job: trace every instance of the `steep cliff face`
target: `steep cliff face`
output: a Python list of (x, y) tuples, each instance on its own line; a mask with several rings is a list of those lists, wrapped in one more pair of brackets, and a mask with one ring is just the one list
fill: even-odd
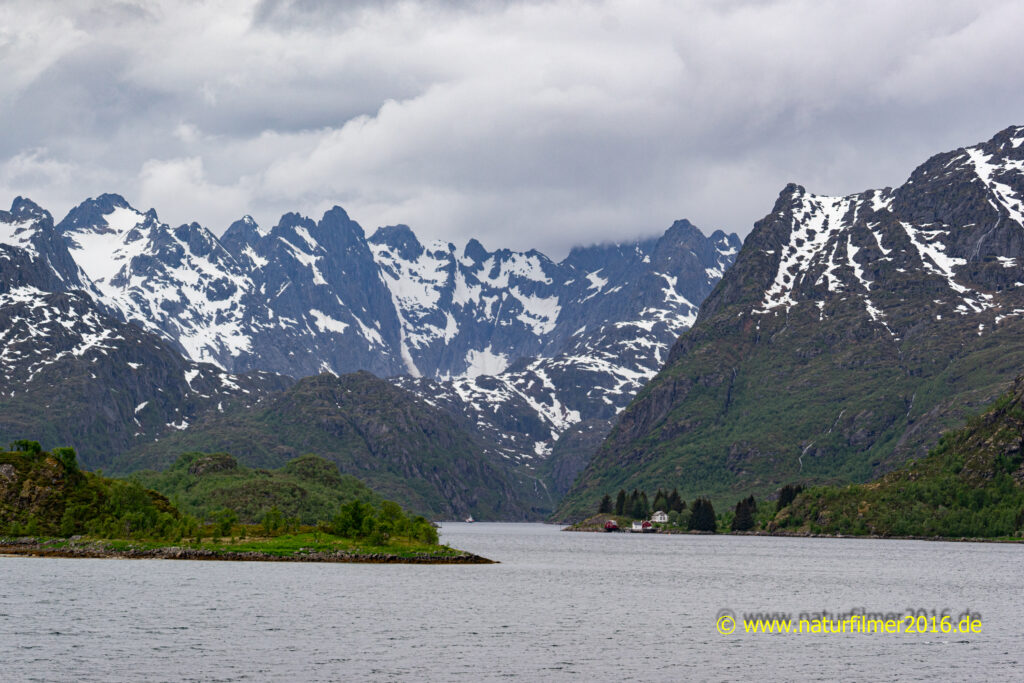
[[(34, 278), (39, 278), (31, 284), (45, 291), (65, 291), (77, 289), (87, 290), (94, 296), (98, 294), (88, 277), (75, 261), (54, 222), (50, 213), (30, 200), (22, 197), (16, 197), (12, 203), (10, 211), (0, 211), (0, 247), (10, 247), (22, 251), (6, 250), (8, 262), (14, 253), (20, 253), (25, 262), (34, 264), (24, 271)], [(10, 262), (5, 268), (4, 282), (18, 285), (16, 269)]]
[(1024, 362), (1024, 259), (1024, 128), (1012, 127), (983, 144), (935, 156), (916, 170), (903, 186), (842, 197), (819, 197), (794, 184), (784, 188), (770, 214), (756, 224), (734, 265), (703, 304), (696, 323), (673, 347), (665, 367), (625, 412), (561, 508), (561, 515), (579, 514), (606, 491), (625, 486), (676, 486), (688, 495), (709, 494), (728, 500), (750, 493), (765, 495), (787, 481), (863, 481), (927, 450), (942, 431), (1002, 393)]

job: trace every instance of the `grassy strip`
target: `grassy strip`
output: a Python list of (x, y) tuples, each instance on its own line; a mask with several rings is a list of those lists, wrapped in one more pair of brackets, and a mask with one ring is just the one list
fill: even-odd
[(134, 540), (87, 538), (0, 538), (0, 553), (23, 555), (69, 557), (109, 557), (169, 559), (219, 559), (263, 561), (360, 562), (468, 563), (485, 564), (494, 561), (443, 545), (427, 545), (401, 540), (390, 542), (386, 545), (375, 545), (322, 533), (310, 532), (259, 538), (234, 539), (230, 538), (212, 539), (172, 546), (166, 541), (147, 539)]

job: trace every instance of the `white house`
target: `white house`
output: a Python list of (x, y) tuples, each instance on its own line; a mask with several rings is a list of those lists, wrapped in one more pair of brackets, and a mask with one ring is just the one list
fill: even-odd
[(669, 521), (667, 513), (663, 511), (659, 510), (654, 513), (651, 517), (651, 521), (655, 523), (666, 523)]

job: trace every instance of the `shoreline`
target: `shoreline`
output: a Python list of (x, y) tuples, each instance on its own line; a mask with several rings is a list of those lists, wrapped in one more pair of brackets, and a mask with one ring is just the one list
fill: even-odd
[(498, 562), (470, 553), (461, 551), (459, 555), (439, 555), (421, 554), (405, 556), (385, 553), (357, 553), (341, 551), (329, 552), (300, 552), (284, 555), (255, 551), (220, 551), (207, 548), (172, 546), (153, 548), (131, 548), (119, 550), (104, 546), (102, 542), (94, 541), (86, 544), (58, 547), (34, 539), (0, 542), (0, 556), (23, 557), (43, 557), (77, 559), (150, 559), (206, 561), (293, 562), (318, 563), (422, 564), (494, 564)]
[[(1019, 544), (1024, 543), (1024, 539), (1002, 538), (954, 537), (930, 536), (902, 536), (858, 535), (758, 531), (754, 532), (741, 532), (725, 531), (719, 532), (676, 530), (659, 530), (645, 533), (647, 535), (741, 536), (795, 538), (805, 538), (871, 540), (909, 540), (960, 543), (988, 543)], [(621, 530), (617, 532), (609, 532), (602, 528), (571, 528), (575, 525), (567, 525), (561, 531), (584, 533), (614, 533), (631, 534), (635, 533), (628, 530)], [(646, 535), (640, 533), (636, 535)]]

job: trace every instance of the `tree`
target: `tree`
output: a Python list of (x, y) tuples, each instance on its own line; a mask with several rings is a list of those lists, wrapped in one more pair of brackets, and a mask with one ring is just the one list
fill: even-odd
[(731, 527), (731, 531), (747, 531), (755, 527), (754, 517), (757, 507), (753, 496), (749, 496), (748, 498), (740, 500), (737, 504), (735, 510), (735, 515)]
[(23, 440), (16, 440), (10, 444), (10, 450), (13, 451), (24, 452), (34, 454), (38, 454), (42, 452), (41, 444), (37, 441)]
[(332, 533), (338, 536), (350, 538), (356, 538), (368, 535), (374, 530), (375, 523), (373, 506), (367, 503), (363, 503), (357, 500), (353, 500), (343, 505), (332, 520)]
[(634, 490), (630, 497), (629, 516), (636, 519), (641, 519), (645, 517), (645, 500), (643, 499), (638, 491)]
[(626, 492), (621, 488), (617, 495), (615, 505), (615, 515), (624, 515), (626, 511)]
[(653, 504), (653, 510), (658, 511), (658, 510), (667, 512), (669, 509), (667, 494), (659, 488), (656, 493)]
[(694, 500), (688, 527), (691, 530), (716, 532), (717, 528), (715, 512), (711, 501), (706, 498), (700, 497)]
[(277, 506), (274, 506), (264, 514), (262, 521), (263, 530), (268, 536), (280, 529), (283, 523), (283, 515)]
[(780, 511), (785, 507), (792, 503), (795, 498), (803, 491), (803, 486), (798, 484), (797, 485), (787, 484), (780, 491), (776, 508), (776, 512)]
[(51, 452), (64, 467), (69, 474), (79, 473), (79, 468), (76, 453), (74, 448), (68, 447), (53, 448)]
[(601, 500), (600, 505), (599, 503), (598, 513), (611, 513), (613, 508), (611, 499), (609, 495), (605, 494)]
[(225, 537), (230, 536), (233, 526), (238, 520), (238, 516), (236, 512), (229, 508), (224, 508), (215, 513), (215, 523), (218, 536)]
[(674, 488), (667, 498), (667, 505), (670, 511), (682, 512), (686, 506), (679, 493), (677, 488)]

